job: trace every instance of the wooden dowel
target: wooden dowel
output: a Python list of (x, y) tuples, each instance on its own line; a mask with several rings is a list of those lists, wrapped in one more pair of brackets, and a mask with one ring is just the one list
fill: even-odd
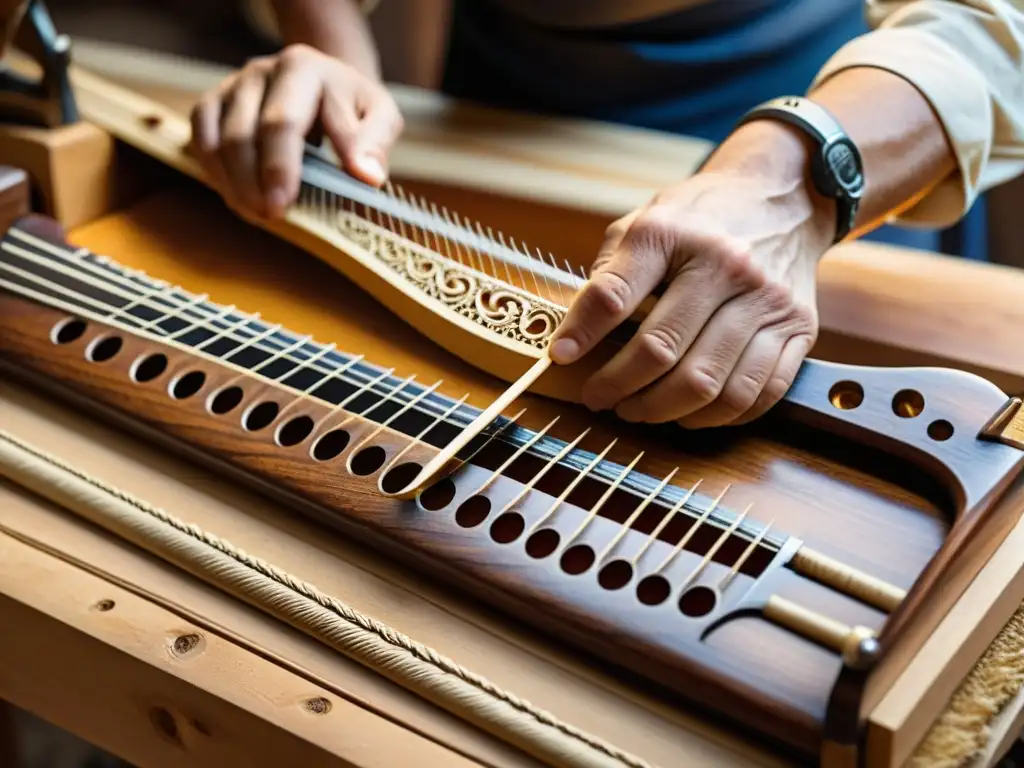
[(785, 598), (773, 595), (766, 603), (763, 613), (765, 618), (780, 626), (834, 651), (842, 655), (845, 663), (852, 666), (859, 666), (870, 662), (877, 647), (874, 632), (866, 627), (851, 626), (803, 607)]
[(849, 566), (835, 559), (807, 547), (801, 547), (790, 561), (789, 566), (795, 571), (872, 606), (889, 613), (895, 610), (906, 596), (905, 590)]

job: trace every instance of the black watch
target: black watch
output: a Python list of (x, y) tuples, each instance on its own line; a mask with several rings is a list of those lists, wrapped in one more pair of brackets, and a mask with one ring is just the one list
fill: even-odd
[(810, 164), (812, 180), (818, 192), (836, 201), (837, 211), (837, 226), (834, 243), (843, 240), (853, 228), (864, 189), (864, 176), (861, 155), (853, 141), (848, 137), (839, 123), (827, 110), (810, 100), (802, 97), (788, 96), (767, 101), (752, 109), (741, 118), (739, 125), (757, 119), (777, 119), (799, 128), (816, 143), (816, 151)]

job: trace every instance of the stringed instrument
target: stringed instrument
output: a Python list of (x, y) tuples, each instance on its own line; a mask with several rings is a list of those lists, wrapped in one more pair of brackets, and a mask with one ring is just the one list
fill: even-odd
[[(1018, 514), (1001, 502), (1018, 481), (1024, 450), (1020, 403), (979, 377), (943, 369), (871, 369), (807, 361), (781, 406), (754, 426), (695, 433), (663, 428), (642, 438), (649, 450), (623, 461), (614, 459), (614, 441), (592, 447), (590, 430), (559, 437), (557, 419), (529, 428), (516, 410), (495, 418), (443, 386), (400, 377), (369, 349), (348, 349), (343, 338), (314, 340), (259, 315), (259, 308), (225, 305), (67, 243), (53, 223), (11, 203), (0, 248), (0, 366), (6, 372), (226, 472), (583, 650), (673, 697), (680, 697), (824, 764), (856, 764), (865, 717), (993, 550)], [(613, 346), (570, 369), (543, 366), (545, 344), (584, 278), (551, 259), (400, 192), (363, 187), (312, 153), (306, 163), (301, 201), (283, 223), (268, 228), (336, 267), (424, 335), (498, 377), (521, 386), (526, 372), (534, 391), (572, 402), (578, 382)], [(192, 174), (182, 120), (155, 105), (79, 71), (74, 78), (82, 113), (146, 154)], [(655, 474), (659, 451), (687, 462)], [(443, 471), (422, 473), (458, 445)], [(12, 200), (21, 186), (8, 177)]]

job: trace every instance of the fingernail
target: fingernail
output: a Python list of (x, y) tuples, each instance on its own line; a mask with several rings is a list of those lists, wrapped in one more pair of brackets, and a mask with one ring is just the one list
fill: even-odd
[(555, 363), (562, 364), (567, 364), (573, 362), (578, 355), (579, 349), (579, 345), (574, 339), (565, 337), (555, 341), (551, 347), (550, 356)]
[(377, 158), (370, 155), (360, 155), (357, 160), (357, 165), (362, 173), (377, 183), (383, 183), (386, 178), (386, 172), (383, 165)]

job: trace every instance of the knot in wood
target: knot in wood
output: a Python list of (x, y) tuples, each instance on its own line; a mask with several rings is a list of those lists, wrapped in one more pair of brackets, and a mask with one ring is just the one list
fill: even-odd
[(201, 640), (200, 635), (193, 633), (182, 635), (177, 637), (173, 644), (173, 650), (178, 655), (184, 655), (195, 649)]
[(115, 602), (109, 599), (105, 599), (99, 601), (93, 606), (95, 610), (102, 612), (111, 611), (115, 606)]
[(323, 697), (314, 697), (306, 700), (304, 703), (305, 708), (311, 713), (320, 715), (325, 714), (330, 711), (331, 707), (330, 701)]
[(151, 722), (156, 731), (163, 737), (172, 743), (178, 746), (184, 746), (177, 720), (174, 714), (163, 706), (155, 706), (150, 708), (148, 713)]

